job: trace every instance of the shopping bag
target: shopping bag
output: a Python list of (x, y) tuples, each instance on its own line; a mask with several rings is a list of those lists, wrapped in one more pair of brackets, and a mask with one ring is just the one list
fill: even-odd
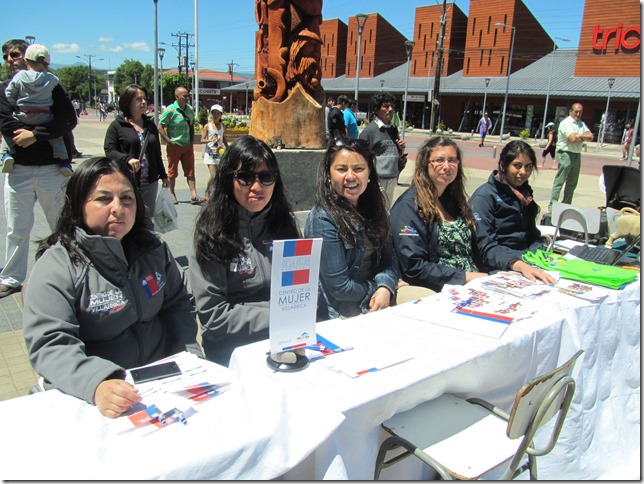
[(153, 216), (154, 230), (160, 233), (166, 233), (179, 228), (178, 221), (178, 214), (171, 198), (169, 188), (161, 187), (157, 194)]

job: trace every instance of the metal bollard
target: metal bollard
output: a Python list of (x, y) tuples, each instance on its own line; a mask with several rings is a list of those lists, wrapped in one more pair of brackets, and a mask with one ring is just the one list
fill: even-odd
[(497, 146), (495, 146), (497, 145), (493, 146), (492, 158), (494, 158), (495, 160), (497, 151)]

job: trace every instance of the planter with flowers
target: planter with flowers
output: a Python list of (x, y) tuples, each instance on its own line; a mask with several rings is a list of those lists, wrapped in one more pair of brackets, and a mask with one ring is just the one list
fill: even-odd
[(236, 118), (225, 117), (221, 120), (225, 128), (224, 135), (226, 140), (229, 144), (242, 136), (249, 134), (249, 128), (246, 122), (237, 120)]

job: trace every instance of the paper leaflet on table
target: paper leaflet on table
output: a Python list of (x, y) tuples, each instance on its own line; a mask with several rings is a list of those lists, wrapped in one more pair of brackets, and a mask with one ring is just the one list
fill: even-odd
[(312, 362), (323, 359), (329, 356), (346, 351), (352, 350), (354, 347), (341, 347), (323, 337), (318, 333), (316, 336), (316, 343), (305, 346), (306, 354), (310, 362)]
[(314, 343), (317, 305), (319, 272), (322, 238), (310, 239), (279, 240), (273, 241), (272, 252), (271, 285), (269, 335), (271, 353), (278, 353), (302, 347)]
[(136, 386), (142, 399), (123, 415), (136, 427), (150, 424), (160, 427), (179, 421), (185, 424), (188, 417), (196, 412), (192, 405), (203, 402), (223, 393), (230, 388), (232, 377), (232, 371), (226, 368), (206, 362), (195, 355), (187, 352), (183, 352), (158, 361), (153, 364), (175, 361), (183, 373), (178, 376), (142, 383), (134, 384), (129, 371), (126, 372), (126, 380)]
[(481, 287), (445, 285), (441, 293), (437, 295), (421, 299), (410, 304), (403, 304), (397, 310), (399, 315), (458, 330), (493, 338), (500, 338), (512, 322), (531, 317), (536, 312), (536, 306), (525, 303), (518, 298), (492, 291), (487, 291)]
[[(316, 361), (321, 365), (333, 371), (344, 374), (352, 378), (356, 378), (360, 376), (380, 370), (411, 359), (404, 348), (383, 350), (369, 345), (354, 347), (339, 346), (318, 334), (316, 334), (317, 344), (306, 346), (307, 354), (311, 362)], [(311, 349), (315, 346), (319, 347), (319, 350)]]

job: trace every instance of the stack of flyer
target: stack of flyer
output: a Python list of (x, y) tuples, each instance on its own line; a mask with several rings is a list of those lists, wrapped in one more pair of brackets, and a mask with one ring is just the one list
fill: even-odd
[(554, 292), (563, 294), (598, 304), (608, 296), (608, 289), (591, 284), (560, 278), (556, 271), (547, 272), (559, 281), (554, 285), (549, 285), (539, 281), (531, 281), (520, 274), (516, 272), (500, 272), (488, 278), (483, 279), (481, 286), (484, 289), (524, 299), (537, 300)]
[(504, 294), (479, 286), (469, 285), (463, 286), (445, 285), (440, 294), (428, 297), (400, 306), (397, 311), (402, 316), (458, 330), (493, 338), (500, 338), (507, 329), (513, 322), (529, 318), (536, 312), (537, 307), (529, 302), (508, 294)]
[(177, 421), (186, 425), (190, 417), (196, 413), (195, 405), (211, 399), (223, 393), (229, 389), (234, 375), (232, 371), (227, 368), (211, 363), (187, 352), (182, 352), (154, 363), (155, 364), (173, 361), (177, 363), (181, 371), (181, 375), (143, 383), (133, 383), (130, 371), (127, 372), (126, 381), (135, 385), (143, 401), (134, 405), (124, 416), (124, 420), (129, 423), (124, 424), (125, 430), (142, 427), (151, 427), (162, 428)]

